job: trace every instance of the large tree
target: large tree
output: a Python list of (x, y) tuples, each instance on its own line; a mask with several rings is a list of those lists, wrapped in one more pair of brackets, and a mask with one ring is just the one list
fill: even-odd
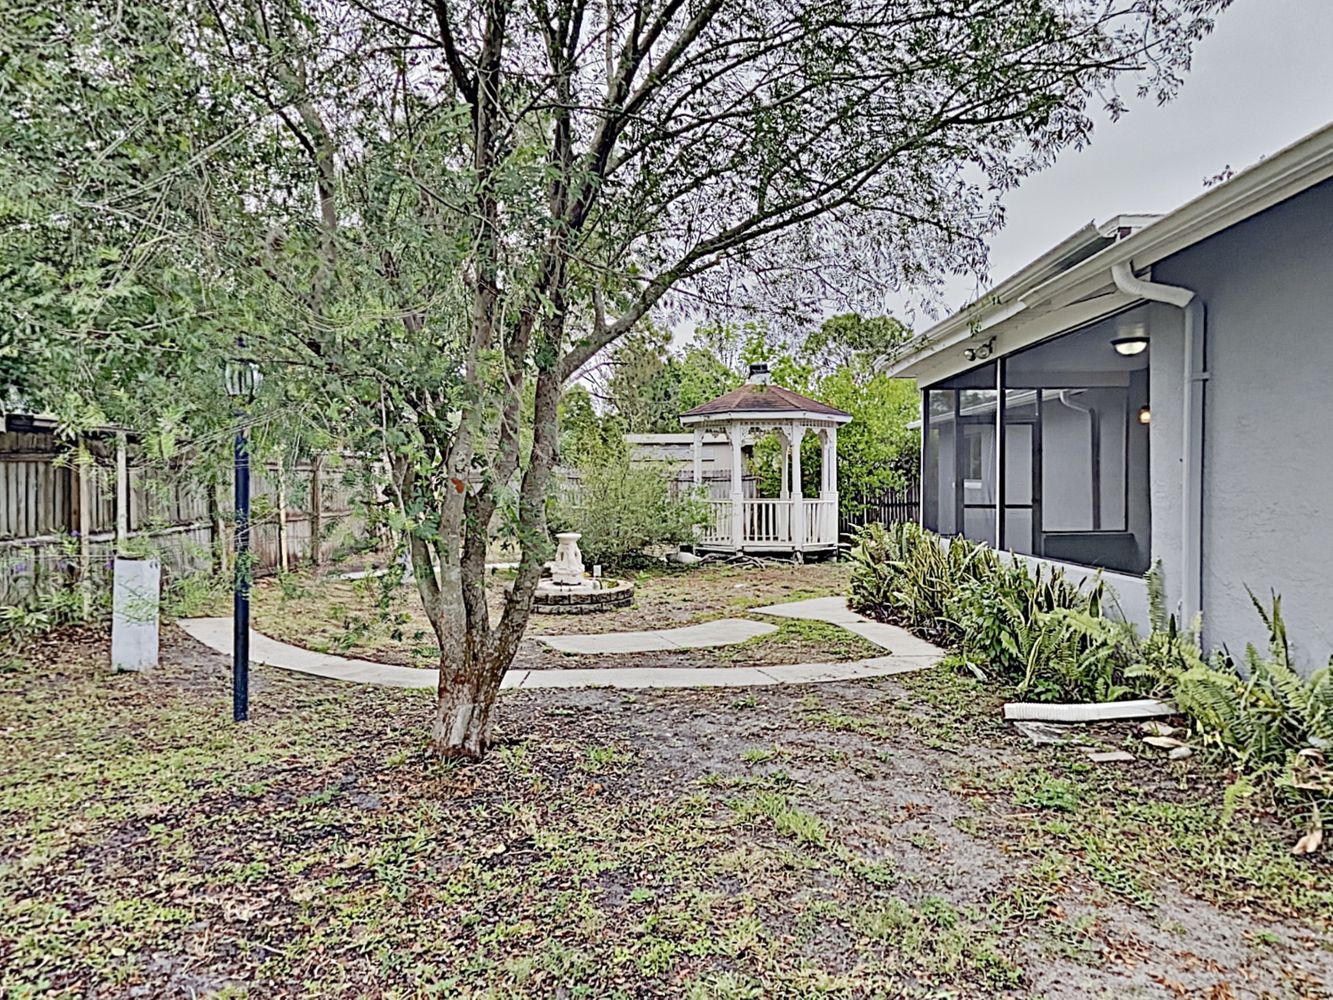
[[(1090, 135), (1095, 104), (1121, 109), (1118, 80), (1165, 99), (1222, 0), (612, 0), (354, 0), (347, 6), (299, 0), (179, 0), (150, 60), (164, 49), (207, 84), (173, 91), (172, 127), (187, 97), (233, 127), (181, 137), (188, 158), (158, 147), (164, 175), (191, 182), (197, 200), (175, 199), (149, 232), (119, 234), (119, 242), (169, 250), (209, 280), (158, 289), (181, 312), (213, 317), (188, 329), (217, 348), (236, 332), (218, 318), (245, 318), (248, 350), (270, 369), (271, 406), (302, 411), (382, 458), (399, 525), (409, 540), (417, 583), (440, 644), (440, 684), (433, 739), (441, 754), (479, 756), (488, 744), (498, 686), (518, 647), (549, 546), (544, 507), (558, 448), (558, 406), (564, 384), (654, 310), (670, 315), (739, 299), (809, 315), (833, 302), (859, 307), (889, 286), (928, 286), (952, 272), (984, 269), (986, 236), (1001, 222), (996, 196)], [(139, 221), (150, 214), (149, 188), (79, 187), (136, 133), (153, 96), (137, 87), (120, 129), (71, 149), (66, 182), (84, 204), (134, 205)], [(500, 616), (487, 610), (484, 564), (489, 531), (502, 516), (515, 526), (524, 554)], [(53, 45), (52, 56), (100, 71), (98, 61)], [(152, 321), (134, 321), (133, 339), (152, 345)], [(122, 17), (121, 5), (96, 6), (108, 22)], [(99, 316), (117, 307), (110, 299), (88, 307)], [(68, 330), (52, 312), (51, 338)]]

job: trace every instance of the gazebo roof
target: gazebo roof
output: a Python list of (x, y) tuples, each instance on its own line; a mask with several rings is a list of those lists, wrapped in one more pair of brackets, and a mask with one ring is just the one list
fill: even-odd
[(844, 423), (851, 420), (851, 415), (837, 408), (770, 383), (749, 382), (714, 399), (693, 408), (680, 415), (683, 423), (695, 423), (707, 420), (724, 420), (730, 417), (749, 417), (760, 416), (780, 419), (784, 417), (795, 419), (806, 417), (822, 418), (837, 423)]

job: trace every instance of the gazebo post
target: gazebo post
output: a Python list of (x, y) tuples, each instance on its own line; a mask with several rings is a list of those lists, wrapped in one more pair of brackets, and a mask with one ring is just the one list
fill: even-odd
[(732, 540), (734, 548), (739, 552), (743, 546), (744, 515), (743, 508), (742, 457), (743, 429), (740, 424), (733, 424), (729, 428), (732, 450), (731, 500), (732, 508)]
[(793, 428), (793, 439), (791, 445), (792, 469), (792, 484), (790, 506), (791, 515), (790, 519), (793, 548), (798, 555), (803, 551), (805, 537), (801, 453), (801, 447), (806, 429), (803, 424), (795, 424)]
[(693, 484), (697, 487), (702, 486), (702, 452), (704, 433), (703, 427), (697, 426), (693, 430), (692, 455), (693, 469)]
[(785, 431), (778, 430), (781, 447), (780, 482), (780, 498), (784, 500), (789, 499), (790, 493), (790, 445), (788, 435)]
[(829, 428), (828, 455), (828, 487), (829, 497), (836, 501), (838, 494), (838, 470), (837, 439), (838, 431), (836, 426)]
[(820, 506), (819, 516), (820, 521), (817, 539), (821, 544), (827, 541), (826, 535), (831, 533), (835, 542), (837, 538), (838, 515), (837, 508), (837, 468), (836, 427), (829, 427), (821, 432), (822, 447), (821, 464), (821, 500), (826, 502)]

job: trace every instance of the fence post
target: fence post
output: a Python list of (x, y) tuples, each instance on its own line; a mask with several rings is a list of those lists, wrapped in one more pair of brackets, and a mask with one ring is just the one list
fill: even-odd
[(128, 464), (127, 434), (121, 430), (116, 437), (116, 513), (115, 529), (116, 535), (116, 555), (125, 555), (130, 527), (129, 504), (130, 490)]
[(316, 454), (312, 459), (310, 478), (310, 556), (313, 567), (318, 568), (323, 565), (322, 550), (322, 519), (321, 456)]
[(79, 582), (82, 612), (85, 619), (91, 616), (92, 603), (91, 554), (90, 536), (92, 527), (91, 455), (81, 437), (77, 442), (75, 466), (77, 485), (77, 520), (79, 540)]
[(284, 464), (280, 452), (277, 458), (276, 478), (277, 528), (277, 535), (279, 566), (280, 571), (285, 574), (290, 570), (288, 527), (287, 522), (287, 496)]

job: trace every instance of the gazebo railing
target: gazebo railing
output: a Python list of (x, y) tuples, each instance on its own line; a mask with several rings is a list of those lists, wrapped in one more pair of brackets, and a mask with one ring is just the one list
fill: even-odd
[(805, 544), (811, 545), (837, 544), (837, 501), (832, 499), (803, 499)]
[[(779, 547), (818, 547), (835, 545), (837, 541), (837, 501), (833, 499), (802, 499), (801, 506), (803, 524), (799, 541), (795, 536), (793, 515), (796, 501), (789, 499), (744, 498), (741, 502), (741, 545), (766, 548)], [(735, 547), (734, 528), (734, 507), (731, 499), (708, 500), (713, 515), (712, 522), (699, 530), (699, 543), (703, 545), (730, 548)]]
[(703, 545), (730, 544), (732, 540), (732, 504), (730, 499), (710, 499), (705, 501), (710, 507), (712, 515), (711, 521), (700, 528), (699, 541)]
[(791, 502), (779, 499), (756, 499), (743, 500), (743, 538), (745, 542), (756, 543), (788, 543), (791, 539)]

